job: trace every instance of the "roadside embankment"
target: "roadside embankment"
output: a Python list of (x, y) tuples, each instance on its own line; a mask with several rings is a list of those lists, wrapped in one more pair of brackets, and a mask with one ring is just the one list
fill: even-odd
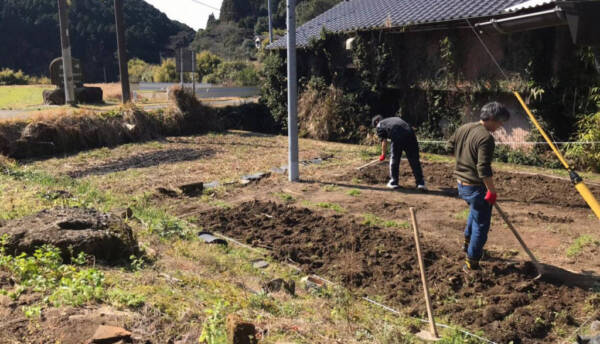
[(111, 147), (126, 143), (146, 141), (166, 136), (191, 135), (230, 129), (258, 130), (262, 129), (271, 132), (276, 129), (264, 107), (258, 104), (245, 104), (238, 107), (228, 107), (217, 109), (203, 105), (200, 101), (181, 90), (174, 90), (172, 97), (172, 105), (165, 109), (146, 111), (130, 104), (125, 105), (118, 109), (100, 113), (88, 110), (63, 112), (48, 114), (41, 113), (31, 119), (20, 119), (0, 122), (0, 154), (16, 159), (37, 158), (77, 152), (84, 150), (102, 147)]

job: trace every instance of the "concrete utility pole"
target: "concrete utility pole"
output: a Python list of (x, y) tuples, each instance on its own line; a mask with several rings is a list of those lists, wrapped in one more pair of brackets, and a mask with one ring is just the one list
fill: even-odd
[(288, 71), (288, 129), (289, 151), (289, 181), (299, 181), (298, 153), (298, 131), (297, 108), (297, 76), (296, 53), (296, 36), (295, 13), (295, 0), (287, 0), (287, 17), (288, 47), (287, 51)]
[(194, 55), (196, 55), (194, 51), (192, 51), (192, 91), (193, 96), (196, 97), (196, 90), (195, 77), (196, 69), (195, 71), (196, 63), (196, 59), (195, 61), (196, 56)]
[(61, 43), (62, 55), (65, 94), (65, 102), (72, 105), (75, 104), (75, 100), (73, 80), (73, 73), (71, 52), (69, 31), (68, 28), (68, 16), (66, 0), (58, 0), (59, 19)]
[(184, 63), (183, 48), (181, 48), (179, 49), (180, 53), (180, 82), (182, 90), (184, 89)]
[(272, 13), (271, 4), (271, 0), (268, 0), (268, 11), (269, 37), (269, 43), (271, 44), (273, 41), (273, 37), (272, 18)]
[(115, 17), (117, 37), (118, 52), (119, 64), (119, 68), (122, 91), (122, 99), (123, 103), (127, 103), (131, 100), (129, 79), (128, 72), (128, 64), (126, 50), (125, 36), (124, 32), (123, 11), (123, 0), (114, 0), (115, 13)]

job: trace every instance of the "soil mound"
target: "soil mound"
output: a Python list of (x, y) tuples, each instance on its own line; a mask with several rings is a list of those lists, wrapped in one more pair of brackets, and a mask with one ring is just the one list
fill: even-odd
[[(426, 317), (418, 265), (411, 232), (367, 226), (350, 217), (341, 215), (321, 216), (308, 209), (291, 207), (270, 202), (245, 202), (234, 209), (216, 209), (200, 215), (198, 221), (206, 230), (220, 232), (252, 245), (271, 248), (274, 257), (282, 261), (292, 260), (309, 272), (319, 274), (340, 282), (346, 286), (359, 292), (383, 296), (386, 302), (415, 316)], [(425, 241), (423, 251), (436, 314), (468, 328), (482, 330), (488, 338), (501, 343), (556, 343), (558, 339), (552, 329), (558, 327), (571, 331), (577, 328), (579, 319), (590, 317), (584, 310), (585, 300), (592, 293), (583, 289), (533, 279), (536, 270), (528, 263), (516, 263), (492, 257), (483, 262), (484, 271), (476, 276), (466, 276), (462, 270), (463, 254), (458, 247), (446, 247), (440, 243)]]
[(70, 247), (76, 256), (80, 251), (94, 256), (96, 260), (111, 264), (127, 261), (132, 254), (137, 254), (139, 249), (131, 228), (118, 217), (110, 214), (106, 214), (92, 209), (72, 208), (57, 208), (42, 211), (36, 214), (16, 220), (9, 221), (0, 228), (0, 235), (8, 234), (9, 238), (5, 248), (7, 253), (16, 255), (23, 252), (31, 254), (41, 245), (49, 244), (60, 248), (64, 261), (70, 261), (71, 256)]
[[(532, 175), (499, 171), (495, 171), (495, 182), (498, 189), (500, 200), (508, 200), (531, 203), (550, 204), (566, 207), (587, 207), (586, 203), (573, 186), (570, 181), (539, 175)], [(428, 186), (441, 189), (451, 195), (457, 195), (456, 188), (456, 179), (453, 175), (454, 165), (445, 163), (422, 162), (423, 172)], [(352, 171), (337, 180), (344, 181), (357, 179), (364, 183), (371, 184), (385, 184), (389, 179), (389, 167), (386, 163), (367, 167), (359, 171)], [(414, 178), (407, 161), (402, 161), (400, 168), (400, 185), (410, 188), (414, 188)], [(600, 187), (588, 186), (593, 193), (600, 196)]]

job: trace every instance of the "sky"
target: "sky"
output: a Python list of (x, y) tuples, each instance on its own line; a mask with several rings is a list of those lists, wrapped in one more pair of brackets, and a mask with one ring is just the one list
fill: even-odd
[(186, 24), (191, 27), (196, 31), (201, 28), (205, 28), (208, 17), (212, 12), (218, 19), (222, 0), (144, 0), (167, 15), (170, 19), (179, 21)]

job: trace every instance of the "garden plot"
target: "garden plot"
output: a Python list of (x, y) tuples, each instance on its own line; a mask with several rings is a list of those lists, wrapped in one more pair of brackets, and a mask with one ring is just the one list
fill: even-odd
[[(310, 210), (268, 202), (245, 202), (232, 209), (218, 209), (199, 214), (198, 221), (206, 230), (221, 232), (251, 245), (269, 248), (274, 258), (284, 262), (293, 261), (307, 272), (319, 274), (339, 282), (360, 294), (381, 296), (387, 304), (402, 309), (413, 316), (424, 317), (425, 311), (414, 244), (409, 232), (396, 229), (386, 229), (363, 224), (352, 217), (344, 215), (320, 215)], [(536, 274), (532, 264), (502, 259), (495, 254), (485, 259), (483, 272), (479, 276), (467, 277), (461, 270), (462, 252), (441, 243), (428, 241), (424, 245), (424, 256), (437, 316), (465, 327), (482, 331), (490, 339), (500, 343), (557, 343), (557, 334), (575, 330), (599, 303), (598, 296), (583, 286), (571, 286), (532, 279)]]

